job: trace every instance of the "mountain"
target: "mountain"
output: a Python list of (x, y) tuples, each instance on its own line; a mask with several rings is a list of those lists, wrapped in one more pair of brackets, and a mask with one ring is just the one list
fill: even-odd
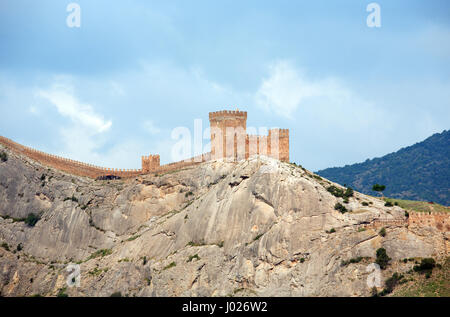
[[(120, 294), (124, 296), (370, 296), (372, 289), (367, 283), (379, 248), (384, 248), (391, 259), (386, 269), (379, 272), (382, 282), (396, 272), (407, 274), (414, 264), (404, 258), (433, 257), (440, 264), (448, 253), (448, 233), (450, 223), (441, 214), (435, 215), (439, 221), (434, 227), (434, 215), (407, 213), (399, 206), (385, 206), (383, 199), (346, 191), (346, 198), (341, 197), (345, 189), (298, 166), (261, 156), (237, 162), (213, 161), (159, 175), (148, 174), (129, 179), (98, 180), (67, 174), (0, 147), (4, 159), (0, 161), (0, 296), (108, 296)], [(379, 225), (385, 227), (382, 235)], [(79, 281), (79, 286), (69, 286)]]
[(362, 163), (331, 168), (318, 171), (317, 174), (340, 184), (345, 184), (363, 193), (373, 195), (372, 187), (375, 183), (386, 185), (385, 196), (395, 198), (413, 200), (431, 201), (450, 206), (450, 130), (435, 134), (421, 142), (384, 156), (380, 158), (369, 159)]

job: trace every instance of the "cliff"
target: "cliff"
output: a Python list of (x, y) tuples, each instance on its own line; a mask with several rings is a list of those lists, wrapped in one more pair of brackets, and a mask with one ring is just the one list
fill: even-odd
[[(0, 290), (1, 296), (54, 296), (58, 294), (73, 296), (109, 296), (116, 292), (132, 296), (369, 296), (367, 265), (374, 262), (376, 250), (382, 246), (392, 259), (386, 270), (381, 271), (383, 280), (397, 272), (405, 272), (411, 269), (411, 263), (404, 263), (402, 259), (416, 257), (431, 257), (442, 259), (448, 256), (449, 233), (446, 226), (439, 228), (432, 222), (423, 221), (423, 225), (410, 226), (404, 210), (397, 206), (386, 207), (382, 200), (355, 192), (347, 204), (326, 189), (331, 185), (341, 187), (298, 166), (259, 156), (237, 162), (211, 161), (160, 175), (141, 175), (124, 180), (103, 181), (71, 175), (40, 164), (0, 146), (0, 151), (6, 151), (7, 160), (0, 163)], [(79, 263), (81, 271), (80, 287), (67, 287), (66, 282), (69, 274), (66, 270), (69, 263)], [(377, 221), (385, 221), (386, 235), (380, 236)], [(339, 201), (349, 212), (342, 213), (334, 208)], [(360, 261), (346, 265), (342, 263), (359, 257)]]

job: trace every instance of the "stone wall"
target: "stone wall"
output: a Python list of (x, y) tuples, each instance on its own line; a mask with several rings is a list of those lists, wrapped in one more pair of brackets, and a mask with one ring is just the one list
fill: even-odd
[(429, 227), (434, 227), (441, 231), (446, 232), (450, 232), (450, 213), (438, 212), (409, 212), (409, 217), (408, 222), (409, 226), (413, 227), (415, 226), (424, 227), (428, 226)]
[(243, 159), (247, 159), (253, 155), (264, 155), (284, 161), (289, 162), (289, 129), (271, 129), (267, 136), (261, 135), (250, 135), (246, 133), (246, 127), (247, 113), (242, 111), (218, 111), (209, 113), (210, 126), (211, 130), (211, 154), (213, 159), (229, 158), (233, 158), (238, 160)]

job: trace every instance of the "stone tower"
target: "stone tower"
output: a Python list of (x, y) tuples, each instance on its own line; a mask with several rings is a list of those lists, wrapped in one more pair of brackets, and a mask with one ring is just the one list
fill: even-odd
[(209, 113), (209, 117), (211, 133), (211, 155), (212, 159), (229, 158), (245, 158), (246, 146), (245, 147), (247, 112), (238, 110), (234, 111), (225, 110), (216, 112)]

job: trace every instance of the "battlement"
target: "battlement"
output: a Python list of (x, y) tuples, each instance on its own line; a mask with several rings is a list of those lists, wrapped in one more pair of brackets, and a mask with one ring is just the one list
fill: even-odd
[(247, 135), (246, 130), (247, 111), (234, 110), (223, 110), (209, 113), (211, 129), (211, 152), (185, 160), (160, 166), (160, 155), (156, 154), (141, 157), (142, 169), (125, 169), (107, 168), (77, 161), (42, 152), (22, 145), (4, 137), (0, 136), (0, 143), (7, 147), (13, 152), (23, 155), (37, 162), (71, 174), (94, 178), (111, 174), (122, 177), (133, 177), (142, 174), (166, 172), (216, 159), (226, 158), (243, 159), (256, 154), (267, 155), (283, 161), (289, 161), (289, 129), (270, 129), (268, 135)]
[(278, 133), (279, 137), (289, 137), (289, 129), (282, 129), (276, 128), (278, 129), (269, 129), (268, 134), (269, 134), (269, 138), (272, 134), (274, 134)]
[(242, 111), (236, 110), (237, 111), (229, 110), (224, 110), (222, 111), (210, 112), (209, 115), (209, 119), (212, 120), (227, 118), (233, 118), (246, 119), (247, 117), (247, 113), (246, 111)]

